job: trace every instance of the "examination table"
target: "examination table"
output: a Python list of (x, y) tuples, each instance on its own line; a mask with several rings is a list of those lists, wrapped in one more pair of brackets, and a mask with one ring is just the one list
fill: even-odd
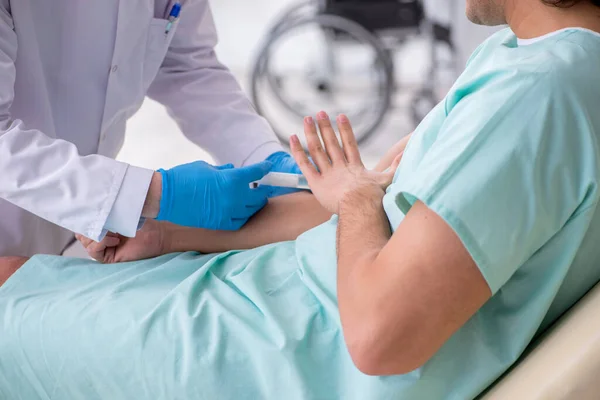
[(597, 284), (594, 288), (535, 342), (531, 346), (515, 366), (483, 395), (479, 400), (600, 400), (600, 284)]

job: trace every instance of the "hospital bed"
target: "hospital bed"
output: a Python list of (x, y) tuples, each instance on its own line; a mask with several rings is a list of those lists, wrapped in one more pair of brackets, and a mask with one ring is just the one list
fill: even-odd
[(478, 400), (600, 400), (600, 283), (585, 296), (585, 297), (560, 319), (543, 335), (531, 345), (518, 363), (482, 395)]
[[(531, 345), (516, 365), (480, 396), (477, 400), (600, 400), (600, 282), (543, 335)], [(72, 256), (86, 257), (85, 249), (74, 246), (68, 254)]]

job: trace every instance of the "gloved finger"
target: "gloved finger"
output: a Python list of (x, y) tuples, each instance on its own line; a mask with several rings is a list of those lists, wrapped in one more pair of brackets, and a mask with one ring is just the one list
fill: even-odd
[(255, 214), (264, 208), (264, 205), (261, 205), (257, 206), (248, 206), (241, 208), (238, 209), (233, 212), (231, 216), (232, 220), (247, 220), (253, 216)]
[(272, 167), (272, 163), (268, 161), (262, 161), (262, 162), (252, 165), (246, 167), (240, 168), (235, 171), (238, 178), (242, 180), (243, 183), (249, 184), (254, 181), (262, 179), (266, 174), (270, 172)]
[(230, 227), (231, 228), (226, 230), (236, 231), (242, 228), (247, 222), (249, 218), (232, 218), (230, 226)]
[(290, 154), (282, 151), (280, 151), (268, 157), (266, 160), (272, 162), (273, 164), (271, 171), (274, 172), (290, 173), (294, 173), (299, 174), (300, 170), (295, 161)]
[(246, 221), (263, 209), (267, 202), (264, 203), (264, 204), (256, 206), (247, 206), (239, 209), (235, 211), (232, 215), (232, 219), (235, 220), (246, 220)]
[(261, 207), (265, 206), (271, 193), (272, 193), (273, 189), (271, 186), (260, 186), (257, 188), (248, 190), (244, 197), (244, 205), (247, 207), (252, 206)]
[(264, 207), (256, 206), (248, 206), (238, 210), (232, 215), (232, 220), (247, 220), (262, 209)]
[(234, 167), (234, 165), (230, 163), (228, 164), (227, 164), (219, 166), (216, 167), (217, 170), (224, 170), (233, 169)]

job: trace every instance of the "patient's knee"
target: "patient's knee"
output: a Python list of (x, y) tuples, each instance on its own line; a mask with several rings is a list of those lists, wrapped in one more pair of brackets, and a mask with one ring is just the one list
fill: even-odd
[(24, 257), (0, 257), (0, 286), (4, 284), (18, 269), (28, 261), (28, 258)]

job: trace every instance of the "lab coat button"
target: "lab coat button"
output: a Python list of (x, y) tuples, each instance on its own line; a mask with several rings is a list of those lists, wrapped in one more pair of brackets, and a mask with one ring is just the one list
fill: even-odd
[(115, 66), (112, 66), (111, 70), (113, 73), (117, 72), (118, 68), (118, 65), (113, 65)]

